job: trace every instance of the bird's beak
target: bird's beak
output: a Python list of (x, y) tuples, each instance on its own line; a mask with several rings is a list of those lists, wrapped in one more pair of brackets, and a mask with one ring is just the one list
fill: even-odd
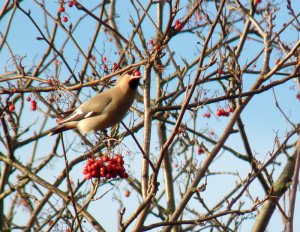
[(137, 80), (139, 80), (141, 77), (141, 75), (137, 76), (132, 75), (130, 78), (130, 81)]
[(129, 85), (131, 88), (136, 89), (139, 83), (141, 76), (141, 74), (138, 69), (136, 70), (135, 70), (130, 74)]

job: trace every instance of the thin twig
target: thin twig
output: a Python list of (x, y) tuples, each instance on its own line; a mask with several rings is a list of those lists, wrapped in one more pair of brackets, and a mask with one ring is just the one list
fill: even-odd
[(76, 220), (77, 220), (80, 231), (83, 232), (82, 226), (81, 225), (81, 221), (80, 221), (77, 209), (76, 204), (74, 192), (72, 188), (72, 186), (69, 175), (69, 167), (67, 158), (66, 153), (63, 137), (63, 135), (61, 132), (60, 134), (62, 145), (64, 158), (66, 167), (65, 170), (66, 174), (66, 178), (71, 195), (71, 199), (74, 209)]
[(132, 137), (134, 140), (136, 144), (140, 150), (143, 155), (143, 158), (147, 160), (151, 167), (152, 169), (154, 173), (155, 171), (155, 167), (151, 160), (146, 156), (144, 151), (139, 142), (134, 134), (126, 125), (122, 120), (121, 123), (123, 126)]

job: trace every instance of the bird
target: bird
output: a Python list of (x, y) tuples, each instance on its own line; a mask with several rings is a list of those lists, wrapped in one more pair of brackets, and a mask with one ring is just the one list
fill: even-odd
[(80, 133), (84, 135), (91, 131), (95, 132), (101, 130), (103, 131), (108, 128), (120, 122), (126, 114), (131, 106), (135, 99), (136, 94), (139, 81), (141, 77), (139, 70), (128, 72), (120, 76), (117, 81), (115, 86), (112, 87), (103, 92), (99, 93), (85, 102), (80, 105), (71, 115), (60, 121), (58, 125), (51, 130), (49, 134), (51, 136), (62, 132), (68, 130), (77, 128)]

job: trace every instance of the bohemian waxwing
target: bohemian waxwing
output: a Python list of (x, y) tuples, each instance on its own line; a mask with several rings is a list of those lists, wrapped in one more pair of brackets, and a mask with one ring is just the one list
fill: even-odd
[(93, 131), (104, 130), (120, 122), (128, 111), (134, 100), (139, 82), (140, 76), (139, 72), (133, 72), (135, 75), (127, 73), (121, 76), (117, 81), (115, 86), (105, 91), (98, 94), (82, 104), (69, 116), (61, 121), (48, 135), (52, 135), (63, 132), (63, 131), (77, 128), (81, 134), (85, 135), (87, 132)]

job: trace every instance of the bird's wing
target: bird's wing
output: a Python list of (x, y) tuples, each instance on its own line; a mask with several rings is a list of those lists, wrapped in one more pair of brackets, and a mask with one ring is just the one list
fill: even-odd
[(111, 103), (112, 102), (112, 98), (110, 94), (106, 91), (106, 92), (101, 93), (93, 97), (81, 105), (69, 116), (60, 122), (59, 124), (67, 123), (68, 122), (79, 121), (83, 119), (101, 115), (105, 110)]

